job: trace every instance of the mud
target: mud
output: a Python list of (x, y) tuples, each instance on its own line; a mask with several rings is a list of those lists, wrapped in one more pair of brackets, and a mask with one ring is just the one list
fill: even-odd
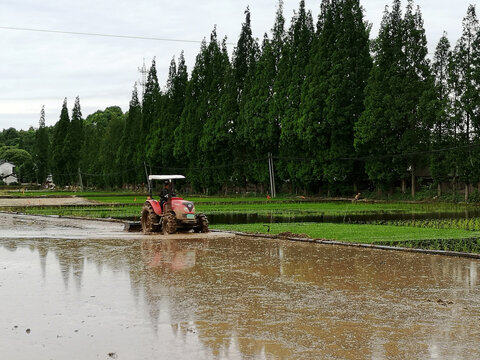
[[(23, 224), (42, 232), (39, 218), (0, 215), (0, 315), (0, 346), (2, 358), (9, 359), (213, 359), (469, 359), (480, 358), (480, 261), (466, 259), (290, 242), (281, 240), (217, 236), (198, 238), (185, 234), (175, 238), (124, 233), (120, 224), (97, 222), (77, 222), (67, 219), (42, 220), (48, 236), (20, 237), (14, 235), (25, 231)], [(106, 229), (99, 238), (93, 235), (102, 225)]]
[(125, 226), (124, 222), (92, 220), (76, 218), (53, 216), (41, 216), (16, 214), (5, 212), (0, 212), (0, 239), (63, 239), (67, 240), (86, 239), (144, 239), (145, 237), (161, 239), (167, 237), (173, 239), (194, 238), (203, 239), (224, 236), (225, 234), (218, 232), (210, 232), (205, 234), (183, 233), (168, 235), (157, 234), (145, 235), (141, 233), (128, 233), (124, 231)]
[(62, 197), (55, 198), (51, 197), (49, 198), (35, 197), (33, 198), (0, 198), (0, 207), (16, 207), (39, 206), (51, 206), (74, 205), (86, 205), (97, 204), (97, 203), (81, 197), (72, 197), (60, 198)]

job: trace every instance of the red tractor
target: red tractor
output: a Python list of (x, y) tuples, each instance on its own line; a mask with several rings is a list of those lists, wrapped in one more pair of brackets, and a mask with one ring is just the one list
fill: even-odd
[(192, 229), (196, 232), (208, 232), (208, 220), (204, 214), (196, 214), (193, 202), (187, 201), (180, 197), (176, 197), (172, 180), (177, 179), (184, 179), (184, 175), (148, 175), (149, 186), (152, 180), (159, 180), (164, 182), (164, 187), (160, 195), (160, 201), (152, 199), (152, 188), (150, 185), (150, 196), (146, 201), (142, 210), (141, 221), (142, 231), (145, 233), (158, 232), (162, 231), (165, 234), (172, 234), (179, 230), (187, 231)]

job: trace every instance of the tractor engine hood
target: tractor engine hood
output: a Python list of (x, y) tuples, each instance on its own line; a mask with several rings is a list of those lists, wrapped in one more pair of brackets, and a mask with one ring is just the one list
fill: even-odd
[(172, 206), (172, 210), (177, 214), (181, 214), (186, 213), (184, 214), (194, 213), (195, 211), (194, 203), (189, 201), (186, 201), (181, 198), (172, 198), (172, 203), (171, 201)]

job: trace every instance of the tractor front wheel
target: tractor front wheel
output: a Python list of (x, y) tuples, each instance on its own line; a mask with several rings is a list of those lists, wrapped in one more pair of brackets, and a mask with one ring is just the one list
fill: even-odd
[(209, 231), (208, 227), (209, 225), (207, 217), (203, 214), (198, 214), (196, 217), (197, 223), (196, 227), (194, 229), (195, 232), (199, 232), (206, 233)]
[(145, 204), (142, 210), (141, 223), (143, 233), (147, 234), (153, 232), (158, 231), (158, 217), (155, 213), (151, 205), (148, 203), (149, 204)]
[(163, 215), (162, 223), (162, 227), (164, 234), (174, 234), (176, 231), (176, 219), (175, 214), (171, 213), (169, 213), (164, 216)]

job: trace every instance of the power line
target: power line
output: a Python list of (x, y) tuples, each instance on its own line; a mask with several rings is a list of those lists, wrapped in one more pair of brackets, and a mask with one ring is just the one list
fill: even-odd
[[(46, 33), (63, 34), (70, 35), (91, 36), (102, 37), (114, 38), (129, 39), (144, 40), (157, 41), (176, 42), (187, 43), (193, 43), (198, 44), (204, 42), (198, 40), (176, 39), (170, 38), (150, 37), (142, 36), (124, 35), (114, 34), (94, 33), (84, 32), (64, 31), (60, 30), (40, 29), (30, 28), (16, 27), (12, 27), (0, 26), (0, 29), (8, 30), (23, 31), (37, 32)], [(234, 45), (236, 44), (226, 42), (225, 44), (230, 45)]]

